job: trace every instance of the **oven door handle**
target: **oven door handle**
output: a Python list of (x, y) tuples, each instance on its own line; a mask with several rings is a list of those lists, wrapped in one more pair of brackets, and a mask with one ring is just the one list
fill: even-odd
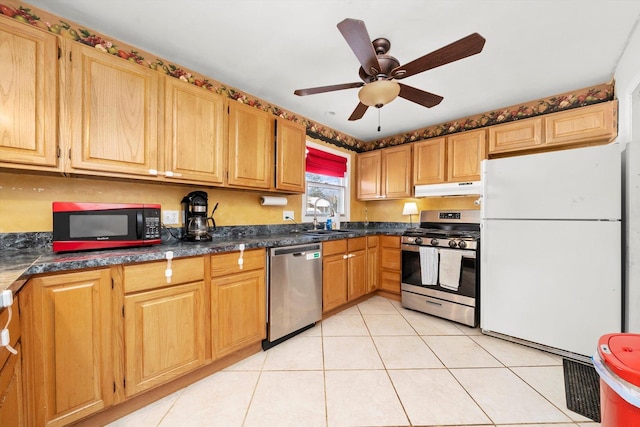
[[(463, 252), (462, 257), (467, 258), (476, 259), (476, 251), (470, 250), (466, 250), (454, 248), (449, 249), (445, 248), (438, 248), (438, 253), (441, 253), (443, 251), (453, 250), (457, 250)], [(402, 244), (400, 249), (404, 252), (411, 252), (418, 253), (420, 246), (418, 245)]]

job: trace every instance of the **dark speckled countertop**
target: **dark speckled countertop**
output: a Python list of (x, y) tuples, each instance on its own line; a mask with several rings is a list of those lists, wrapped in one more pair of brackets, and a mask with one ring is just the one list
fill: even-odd
[(299, 233), (290, 233), (236, 236), (215, 236), (211, 242), (201, 243), (182, 242), (176, 239), (170, 239), (163, 244), (146, 247), (63, 253), (55, 253), (49, 248), (0, 249), (0, 291), (7, 289), (17, 292), (29, 277), (37, 274), (58, 272), (123, 264), (137, 263), (165, 259), (166, 251), (173, 251), (174, 258), (188, 257), (239, 250), (239, 245), (244, 244), (246, 249), (277, 247), (370, 235), (401, 235), (405, 228), (393, 227), (389, 228), (367, 228), (342, 230), (338, 233), (328, 235), (316, 236)]

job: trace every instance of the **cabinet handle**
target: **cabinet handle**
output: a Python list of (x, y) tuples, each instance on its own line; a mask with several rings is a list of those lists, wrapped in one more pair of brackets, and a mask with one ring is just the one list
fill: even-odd
[(157, 176), (158, 175), (158, 171), (155, 169), (149, 169), (148, 173), (151, 175)]
[(349, 256), (345, 254), (344, 256), (343, 254), (343, 259), (347, 259)]
[(175, 173), (171, 171), (166, 171), (164, 174), (165, 177), (181, 177), (182, 175), (183, 174), (177, 173)]

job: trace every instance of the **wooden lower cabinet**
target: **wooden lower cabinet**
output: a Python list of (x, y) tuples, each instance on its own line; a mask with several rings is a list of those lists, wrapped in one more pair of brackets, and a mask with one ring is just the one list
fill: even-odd
[(367, 268), (367, 256), (366, 252), (367, 246), (366, 237), (355, 238), (323, 242), (323, 313), (328, 312), (368, 293)]
[(244, 251), (242, 264), (238, 263), (240, 252), (234, 252), (211, 256), (211, 312), (212, 354), (214, 359), (222, 357), (249, 345), (259, 342), (266, 338), (266, 253), (264, 249)]
[(378, 289), (379, 285), (380, 272), (379, 270), (380, 266), (379, 255), (379, 236), (366, 236), (367, 246), (367, 267), (366, 265), (367, 273), (367, 293), (373, 292)]
[(323, 312), (328, 312), (346, 303), (347, 299), (348, 273), (347, 250), (347, 238), (340, 240), (328, 241), (323, 243)]
[(205, 364), (205, 303), (204, 262), (202, 257), (173, 260), (171, 283), (167, 283), (165, 272), (167, 265), (166, 261), (124, 266), (123, 282), (125, 295), (124, 300), (125, 380), (125, 396), (129, 397), (142, 391), (166, 382)]
[(112, 320), (112, 283), (110, 268), (32, 278), (20, 293), (20, 308), (23, 321), (22, 341), (25, 354), (24, 368), (29, 371), (26, 387), (30, 424), (40, 426), (59, 426), (66, 425), (111, 405), (114, 401), (115, 387), (112, 354), (114, 330)]
[(204, 307), (205, 297), (204, 282), (201, 281), (125, 296), (125, 393), (128, 397), (173, 379), (204, 364), (205, 360), (205, 312)]
[(399, 236), (379, 236), (380, 256), (380, 289), (398, 295), (400, 294), (401, 274), (401, 249)]
[(22, 374), (21, 347), (19, 343), (14, 347), (18, 351), (18, 355), (12, 355), (0, 370), (0, 426), (7, 427), (22, 427), (27, 425), (24, 409), (24, 403)]
[(348, 249), (347, 259), (348, 265), (348, 285), (347, 300), (350, 301), (364, 295), (368, 292), (367, 279), (367, 272), (366, 268), (367, 264), (366, 249), (366, 237), (348, 239), (347, 245)]
[[(18, 302), (15, 298), (12, 308), (12, 318), (9, 324), (10, 344), (17, 352), (15, 355), (11, 353), (4, 347), (0, 347), (0, 426), (5, 427), (20, 427), (28, 425), (26, 417), (23, 388), (22, 349), (20, 340), (21, 336), (20, 314), (18, 307)], [(7, 323), (9, 317), (8, 309), (0, 310), (0, 327), (4, 327)]]

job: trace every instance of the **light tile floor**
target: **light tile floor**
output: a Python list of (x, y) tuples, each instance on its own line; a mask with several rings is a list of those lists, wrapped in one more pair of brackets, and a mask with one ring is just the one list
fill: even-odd
[(481, 334), (479, 330), (402, 308), (400, 303), (376, 296), (323, 321), (313, 328), (265, 352), (261, 352), (112, 423), (110, 427), (147, 426), (173, 427), (179, 426), (402, 426), (599, 427), (599, 424), (566, 409), (562, 362), (561, 357)]

